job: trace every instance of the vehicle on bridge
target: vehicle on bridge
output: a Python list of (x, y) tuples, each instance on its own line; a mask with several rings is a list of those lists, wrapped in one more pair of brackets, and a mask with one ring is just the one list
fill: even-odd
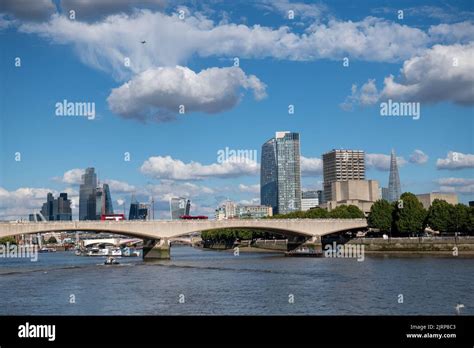
[(107, 220), (120, 221), (125, 220), (125, 215), (123, 214), (102, 214), (101, 216), (101, 220), (103, 221)]
[(186, 220), (203, 220), (208, 219), (208, 216), (198, 215), (199, 216), (183, 215), (179, 217), (181, 218), (179, 219)]

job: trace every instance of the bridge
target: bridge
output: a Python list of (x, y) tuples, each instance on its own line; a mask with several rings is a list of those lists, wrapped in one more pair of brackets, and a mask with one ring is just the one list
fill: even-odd
[(50, 232), (73, 231), (85, 231), (108, 232), (144, 239), (144, 258), (169, 258), (169, 239), (183, 236), (195, 232), (219, 229), (244, 228), (275, 232), (287, 236), (302, 236), (310, 242), (320, 244), (321, 236), (339, 232), (363, 229), (367, 227), (366, 219), (232, 219), (230, 220), (158, 220), (144, 221), (138, 220), (116, 221), (64, 221), (30, 222), (16, 221), (0, 223), (0, 238), (10, 236)]

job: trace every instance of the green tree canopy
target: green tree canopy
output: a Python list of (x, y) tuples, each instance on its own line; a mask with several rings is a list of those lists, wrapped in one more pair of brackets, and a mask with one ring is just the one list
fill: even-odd
[(419, 233), (423, 232), (427, 213), (422, 204), (414, 194), (407, 192), (402, 194), (398, 202), (394, 202), (393, 219), (393, 224), (392, 231), (404, 234), (415, 233)]
[(432, 230), (443, 232), (447, 232), (450, 228), (450, 224), (453, 207), (452, 205), (448, 203), (444, 200), (435, 199), (432, 204), (428, 210), (427, 216), (426, 223)]
[(0, 244), (3, 244), (4, 245), (8, 243), (11, 245), (15, 244), (16, 245), (17, 243), (15, 238), (10, 236), (8, 237), (0, 238)]
[(356, 206), (352, 205), (340, 205), (334, 209), (329, 212), (329, 217), (332, 218), (344, 219), (357, 218), (364, 218), (365, 216), (363, 212)]
[(468, 206), (461, 204), (457, 204), (455, 205), (450, 205), (449, 216), (449, 221), (448, 230), (451, 232), (469, 232), (470, 226), (469, 228), (470, 220), (470, 210)]
[(312, 219), (323, 218), (365, 218), (364, 213), (357, 207), (353, 205), (345, 206), (347, 205), (342, 205), (329, 212), (324, 209), (318, 207), (310, 209), (306, 211), (297, 211), (285, 214), (277, 214), (269, 218), (281, 219), (312, 218)]
[(264, 231), (248, 229), (242, 229), (234, 228), (232, 229), (219, 229), (203, 231), (201, 233), (201, 238), (204, 240), (220, 241), (224, 241), (231, 242), (237, 239), (241, 239), (246, 240), (260, 238), (266, 238), (268, 235), (268, 233)]
[(470, 206), (468, 211), (469, 213), (467, 225), (467, 229), (466, 229), (468, 233), (474, 233), (474, 207)]
[(57, 243), (57, 239), (53, 236), (52, 236), (48, 239), (47, 243), (49, 244), (53, 244)]
[(322, 218), (328, 218), (329, 216), (328, 210), (317, 207), (315, 208), (313, 208), (305, 212), (305, 217), (308, 218), (315, 218), (313, 219)]
[(377, 201), (372, 205), (368, 218), (368, 223), (369, 227), (378, 229), (382, 232), (390, 232), (392, 224), (392, 220), (393, 206), (386, 200), (382, 199)]

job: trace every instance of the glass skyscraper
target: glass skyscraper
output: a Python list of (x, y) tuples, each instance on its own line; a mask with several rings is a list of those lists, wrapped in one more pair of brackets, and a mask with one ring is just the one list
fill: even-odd
[(114, 214), (113, 209), (113, 204), (111, 198), (110, 190), (108, 184), (103, 184), (103, 186), (101, 187), (97, 187), (96, 192), (96, 219), (99, 220), (101, 219), (101, 215), (109, 215)]
[(391, 202), (397, 201), (400, 197), (401, 193), (401, 188), (399, 175), (396, 156), (394, 150), (392, 150), (391, 155), (390, 172), (389, 176), (388, 193), (388, 200)]
[(261, 205), (271, 206), (276, 214), (283, 214), (301, 210), (301, 180), (300, 157), (300, 144), (299, 133), (289, 132), (276, 132), (275, 138), (270, 139), (262, 145), (261, 166)]
[[(44, 203), (40, 212), (45, 219), (49, 221), (59, 221), (64, 220), (68, 221), (72, 220), (71, 202), (68, 198), (66, 193), (60, 193), (59, 197), (55, 200), (52, 193), (47, 193), (47, 201)], [(33, 214), (33, 222), (34, 220), (34, 216)]]
[(190, 200), (182, 197), (178, 197), (174, 198), (170, 198), (170, 210), (171, 218), (172, 220), (176, 220), (180, 218), (181, 216), (190, 214)]
[(83, 183), (80, 185), (79, 204), (79, 220), (96, 220), (96, 199), (97, 177), (96, 173), (94, 172), (94, 168), (87, 168), (82, 176)]
[(129, 214), (129, 220), (146, 220), (150, 218), (151, 216), (150, 212), (151, 208), (150, 205), (143, 203), (139, 203), (136, 199), (134, 195), (132, 195)]
[(262, 205), (271, 206), (275, 214), (277, 213), (278, 197), (277, 170), (276, 139), (272, 138), (262, 145), (261, 160), (260, 187), (260, 199)]

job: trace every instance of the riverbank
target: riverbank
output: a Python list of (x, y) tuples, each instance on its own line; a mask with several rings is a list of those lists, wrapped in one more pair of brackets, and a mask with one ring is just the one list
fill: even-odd
[(474, 237), (406, 237), (402, 238), (390, 238), (386, 239), (380, 238), (358, 238), (350, 240), (347, 244), (363, 245), (365, 254), (387, 254), (414, 255), (418, 254), (423, 255), (435, 255), (458, 256), (474, 256)]

